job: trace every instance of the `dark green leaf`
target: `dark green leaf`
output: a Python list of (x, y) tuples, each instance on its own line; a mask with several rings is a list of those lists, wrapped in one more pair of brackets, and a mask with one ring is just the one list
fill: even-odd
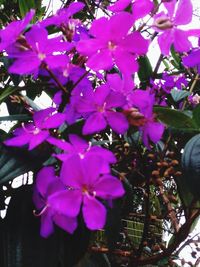
[(184, 174), (184, 181), (193, 196), (198, 197), (200, 200), (200, 133), (189, 140), (186, 145), (184, 149), (184, 152), (182, 156), (182, 163)]
[(19, 91), (19, 87), (14, 87), (10, 86), (8, 87), (7, 87), (2, 90), (0, 90), (0, 103), (1, 103), (8, 97), (12, 94), (15, 93), (18, 89)]
[(147, 56), (142, 56), (144, 57), (139, 57), (138, 61), (139, 63), (139, 69), (138, 74), (139, 78), (142, 83), (147, 84), (149, 83), (150, 79), (152, 76), (153, 72), (151, 64)]
[(182, 130), (184, 131), (191, 130), (195, 131), (199, 131), (199, 127), (198, 127), (193, 119), (189, 116), (183, 112), (178, 110), (173, 109), (164, 107), (156, 107), (155, 106), (154, 111), (157, 115), (157, 118), (162, 122), (167, 125), (176, 129)]
[(0, 184), (4, 183), (15, 178), (16, 177), (25, 173), (32, 170), (32, 171), (36, 171), (40, 168), (41, 168), (42, 164), (49, 156), (47, 151), (43, 151), (43, 153), (41, 153), (37, 151), (32, 151), (30, 152), (24, 149), (7, 147), (2, 144), (0, 144), (1, 155), (0, 156)]
[(200, 105), (198, 105), (193, 111), (193, 118), (195, 122), (198, 126), (200, 129)]
[(0, 119), (0, 121), (27, 121), (31, 119), (31, 117), (26, 114), (17, 114), (15, 115), (5, 116), (1, 116)]

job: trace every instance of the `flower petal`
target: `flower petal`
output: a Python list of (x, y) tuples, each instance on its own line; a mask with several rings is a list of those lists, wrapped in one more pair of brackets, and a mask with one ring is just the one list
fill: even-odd
[(40, 235), (45, 238), (46, 238), (54, 232), (54, 227), (51, 214), (49, 211), (48, 211), (43, 214), (42, 214), (41, 218), (41, 222)]
[(55, 181), (55, 177), (54, 168), (52, 167), (44, 167), (38, 172), (36, 180), (36, 187), (39, 193), (45, 198), (48, 188), (51, 183)]
[(61, 214), (56, 214), (53, 216), (53, 220), (57, 226), (58, 225), (61, 228), (67, 232), (71, 234), (73, 234), (73, 233), (77, 227), (78, 226), (77, 222), (77, 218), (72, 218), (65, 216)]
[(82, 131), (84, 135), (100, 132), (102, 130), (106, 128), (107, 124), (103, 114), (99, 112), (94, 112), (96, 113), (91, 114), (88, 118), (85, 123)]
[(125, 133), (127, 130), (129, 125), (127, 120), (125, 116), (122, 113), (118, 112), (110, 111), (112, 112), (106, 112), (106, 118), (108, 122), (108, 123), (110, 126), (116, 133), (121, 134)]
[(71, 217), (76, 217), (79, 213), (81, 205), (82, 199), (82, 194), (80, 190), (64, 190), (66, 191), (62, 191), (55, 193), (52, 195), (48, 197), (48, 203), (55, 212)]
[(104, 199), (111, 199), (121, 197), (123, 196), (125, 192), (123, 187), (121, 181), (116, 178), (116, 177), (109, 175), (105, 175), (95, 183), (95, 185), (94, 189), (98, 197), (100, 197)]
[(85, 196), (83, 200), (83, 207), (82, 211), (83, 213), (83, 217), (87, 227), (91, 230), (96, 230), (101, 229), (104, 227), (106, 220), (106, 209), (103, 204), (94, 198), (93, 197), (89, 197)]
[(32, 150), (33, 149), (40, 144), (45, 141), (46, 141), (47, 137), (49, 136), (49, 132), (47, 131), (43, 131), (45, 130), (41, 131), (37, 134), (35, 135), (33, 134), (29, 144), (29, 150)]

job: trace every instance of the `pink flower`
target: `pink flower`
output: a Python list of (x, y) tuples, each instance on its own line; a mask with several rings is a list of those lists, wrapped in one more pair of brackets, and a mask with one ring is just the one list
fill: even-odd
[(171, 45), (174, 45), (176, 51), (180, 52), (184, 52), (189, 51), (192, 46), (191, 42), (188, 39), (188, 37), (193, 36), (200, 36), (200, 29), (187, 30), (183, 30), (178, 27), (181, 25), (186, 25), (190, 23), (192, 19), (193, 9), (192, 5), (191, 0), (181, 0), (177, 2), (176, 0), (172, 0), (172, 1), (164, 3), (166, 9), (167, 9), (168, 13), (161, 12), (154, 17), (154, 26), (156, 30), (162, 32), (158, 38), (158, 43), (160, 47), (162, 54), (169, 55)]

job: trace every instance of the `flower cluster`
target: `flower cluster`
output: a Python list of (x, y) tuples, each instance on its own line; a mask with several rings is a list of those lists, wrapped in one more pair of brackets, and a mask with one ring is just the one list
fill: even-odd
[[(12, 22), (6, 27), (0, 31), (0, 51), (10, 59), (11, 64), (8, 69), (9, 73), (25, 77), (29, 75), (36, 81), (44, 79), (49, 84), (48, 92), (52, 97), (52, 106), (38, 111), (33, 111), (32, 119), (13, 131), (14, 136), (4, 142), (8, 146), (28, 146), (29, 150), (37, 149), (41, 144), (51, 147), (51, 156), (54, 160), (54, 165), (43, 167), (39, 172), (35, 181), (34, 202), (37, 209), (36, 215), (41, 215), (41, 236), (46, 237), (53, 233), (54, 223), (69, 233), (74, 232), (78, 224), (78, 217), (82, 216), (87, 227), (92, 230), (102, 229), (106, 222), (106, 210), (108, 206), (112, 207), (112, 201), (123, 196), (125, 192), (122, 183), (119, 178), (112, 175), (111, 165), (117, 164), (117, 159), (106, 144), (101, 142), (107, 136), (112, 144), (115, 136), (122, 138), (130, 132), (138, 132), (142, 140), (144, 149), (152, 149), (157, 142), (161, 140), (166, 126), (158, 119), (154, 111), (154, 105), (166, 106), (170, 104), (167, 98), (173, 88), (181, 89), (188, 86), (187, 78), (182, 73), (178, 77), (167, 71), (159, 76), (154, 73), (139, 85), (137, 81), (141, 74), (141, 59), (145, 59), (151, 48), (151, 41), (156, 38), (162, 54), (166, 56), (170, 55), (170, 49), (184, 56), (178, 62), (182, 68), (197, 67), (200, 74), (200, 47), (193, 47), (188, 37), (200, 37), (200, 29), (183, 30), (180, 26), (189, 24), (192, 18), (193, 9), (191, 0), (180, 0), (162, 1), (163, 5), (156, 6), (153, 0), (119, 0), (107, 7), (106, 15), (96, 19), (86, 26), (86, 23), (74, 17), (86, 8), (83, 3), (75, 2), (60, 10), (55, 14), (41, 21), (31, 24), (35, 11), (31, 10), (23, 19)], [(153, 39), (147, 33), (149, 28), (152, 33)], [(52, 26), (56, 33), (51, 35)], [(144, 23), (145, 16), (149, 16), (148, 20)], [(100, 145), (93, 145), (100, 140)]]

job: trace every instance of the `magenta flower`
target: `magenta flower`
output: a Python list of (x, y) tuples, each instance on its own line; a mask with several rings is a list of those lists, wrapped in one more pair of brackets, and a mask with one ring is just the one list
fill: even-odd
[(159, 122), (156, 121), (154, 117), (153, 111), (153, 107), (155, 100), (153, 93), (152, 95), (149, 91), (139, 90), (135, 90), (132, 96), (132, 102), (133, 106), (137, 108), (144, 117), (142, 120), (142, 123), (139, 129), (142, 134), (142, 138), (144, 143), (147, 148), (149, 148), (149, 141), (152, 141), (153, 143), (157, 143), (161, 138), (164, 131), (164, 125)]
[(11, 47), (8, 51), (9, 57), (17, 59), (15, 61), (9, 69), (9, 72), (14, 73), (21, 75), (34, 73), (37, 76), (40, 65), (43, 63), (49, 67), (50, 69), (54, 69), (63, 66), (66, 62), (66, 55), (61, 53), (71, 49), (72, 45), (66, 42), (62, 41), (62, 36), (49, 39), (48, 36), (48, 32), (43, 28), (38, 27), (34, 26), (30, 31), (25, 34), (25, 37), (27, 42), (26, 46), (28, 47), (19, 46), (20, 49), (17, 49), (17, 47)]
[(53, 196), (54, 194), (64, 190), (64, 186), (61, 182), (58, 177), (55, 176), (53, 167), (43, 167), (37, 175), (36, 184), (33, 197), (34, 204), (39, 212), (37, 216), (41, 216), (41, 224), (40, 233), (42, 237), (47, 237), (54, 232), (54, 223), (60, 227), (64, 230), (72, 234), (77, 227), (77, 218), (67, 217), (67, 216), (57, 212), (53, 209), (49, 203), (49, 197)]
[(4, 50), (10, 46), (11, 45), (15, 43), (20, 34), (24, 31), (26, 27), (32, 19), (35, 13), (35, 10), (31, 9), (22, 20), (14, 21), (9, 24), (5, 29), (0, 30), (0, 51)]
[(93, 22), (89, 32), (89, 34), (94, 38), (82, 40), (78, 43), (77, 48), (78, 52), (85, 56), (88, 56), (87, 66), (95, 71), (102, 70), (108, 70), (112, 68), (116, 64), (120, 71), (125, 74), (130, 75), (138, 70), (138, 64), (136, 60), (137, 55), (142, 55), (146, 53), (148, 49), (148, 41), (144, 39), (140, 33), (135, 31), (129, 34), (129, 31), (133, 25), (133, 18), (130, 13), (124, 12), (120, 13), (112, 16), (110, 19), (103, 17), (94, 21)]
[(53, 108), (47, 108), (47, 109), (39, 111), (34, 113), (33, 118), (33, 123), (22, 124), (22, 128), (17, 128), (14, 132), (15, 137), (9, 139), (4, 142), (7, 146), (22, 146), (28, 144), (29, 144), (29, 150), (31, 150), (43, 142), (50, 136), (49, 129), (54, 128), (58, 128), (65, 120), (65, 115), (60, 113), (51, 114), (56, 110)]
[(125, 97), (120, 93), (115, 92), (110, 90), (108, 85), (104, 84), (97, 88), (95, 92), (94, 91), (92, 95), (88, 95), (87, 98), (82, 98), (77, 102), (76, 107), (77, 111), (87, 118), (83, 128), (83, 134), (89, 134), (98, 132), (106, 128), (107, 124), (113, 129), (116, 133), (121, 134), (125, 133), (128, 128), (128, 122), (125, 116), (120, 112), (118, 112), (114, 109), (122, 107), (125, 105), (126, 101)]
[(110, 168), (109, 164), (111, 164), (116, 163), (116, 159), (113, 153), (110, 151), (106, 149), (99, 146), (94, 146), (78, 136), (70, 133), (69, 138), (69, 142), (67, 142), (51, 137), (49, 137), (47, 141), (53, 145), (54, 145), (63, 150), (64, 150), (64, 154), (58, 154), (53, 156), (55, 156), (62, 161), (66, 161), (70, 158), (76, 155), (78, 155), (81, 159), (85, 159), (90, 156), (95, 155), (101, 157), (102, 161), (102, 173), (106, 173), (110, 172)]
[(200, 49), (195, 49), (187, 56), (183, 57), (182, 62), (183, 60), (183, 64), (188, 67), (197, 67), (199, 74), (200, 72)]
[(55, 25), (55, 26), (59, 27), (63, 25), (67, 25), (68, 22), (70, 17), (71, 17), (76, 13), (83, 9), (85, 5), (83, 3), (79, 2), (72, 2), (67, 8), (63, 8), (57, 11), (57, 13), (51, 17), (49, 17), (40, 22), (39, 21), (39, 25), (43, 27), (47, 27), (51, 25)]
[(64, 191), (60, 192), (49, 197), (49, 205), (59, 213), (64, 214), (70, 217), (78, 216), (78, 215), (82, 206), (82, 211), (84, 220), (86, 224), (89, 229), (94, 230), (100, 229), (104, 227), (106, 220), (106, 209), (102, 203), (96, 197), (106, 200), (111, 200), (123, 196), (124, 192), (123, 186), (119, 180), (115, 177), (109, 174), (105, 174), (101, 175), (101, 170), (102, 160), (100, 157), (94, 156), (89, 157), (85, 160), (81, 160), (79, 156), (73, 156), (68, 161), (63, 163), (61, 171), (60, 178), (63, 184), (69, 189)]
[(181, 52), (185, 52), (189, 51), (192, 46), (191, 42), (188, 39), (188, 37), (193, 36), (199, 36), (200, 34), (199, 29), (187, 30), (183, 30), (178, 27), (181, 25), (186, 25), (190, 23), (192, 19), (193, 12), (193, 8), (191, 0), (181, 0), (177, 2), (176, 0), (172, 0), (172, 1), (164, 3), (166, 9), (167, 9), (168, 13), (162, 12), (154, 17), (154, 25), (156, 30), (162, 32), (158, 38), (158, 43), (160, 47), (162, 54), (169, 55), (170, 48), (173, 43), (176, 51)]
[(111, 6), (108, 7), (108, 11), (109, 10), (113, 12), (119, 12), (124, 11), (131, 3), (131, 7), (134, 20), (136, 20), (142, 18), (151, 12), (154, 6), (153, 2), (150, 0), (119, 0)]

